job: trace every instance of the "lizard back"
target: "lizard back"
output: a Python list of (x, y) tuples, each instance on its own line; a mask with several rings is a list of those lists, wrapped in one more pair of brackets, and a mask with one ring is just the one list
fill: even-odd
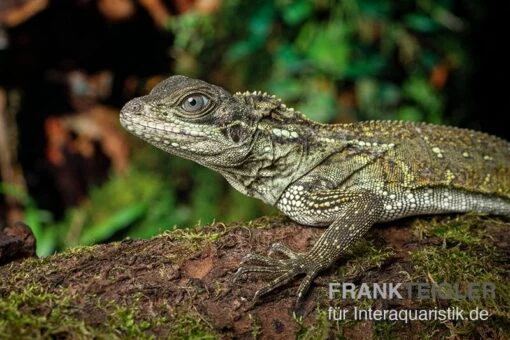
[[(403, 185), (409, 188), (431, 187), (436, 186), (452, 187), (476, 193), (480, 193), (510, 198), (510, 143), (500, 138), (472, 130), (422, 123), (417, 123), (398, 121), (370, 121), (341, 125), (342, 130), (351, 132), (363, 144), (371, 143), (376, 145), (387, 144), (395, 145), (374, 162), (375, 166), (387, 185)], [(324, 129), (334, 130), (337, 125), (325, 125)]]

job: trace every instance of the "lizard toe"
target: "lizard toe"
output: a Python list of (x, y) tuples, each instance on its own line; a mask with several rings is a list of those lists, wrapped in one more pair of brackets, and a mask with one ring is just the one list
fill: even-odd
[(300, 255), (294, 255), (297, 257), (284, 260), (277, 260), (277, 263), (272, 262), (272, 265), (262, 265), (258, 266), (254, 265), (241, 265), (236, 274), (237, 275), (242, 275), (251, 272), (259, 272), (279, 274), (276, 278), (267, 283), (255, 293), (254, 302), (264, 295), (286, 284), (300, 274), (307, 274), (298, 289), (298, 304), (306, 294), (315, 278), (321, 270), (321, 268), (316, 266), (306, 256)]
[(266, 266), (276, 266), (280, 265), (282, 260), (276, 259), (258, 254), (254, 253), (253, 254), (249, 254), (244, 257), (241, 261), (241, 265), (252, 262), (254, 262), (262, 264)]
[(290, 259), (295, 259), (299, 257), (300, 255), (281, 243), (277, 242), (272, 244), (269, 252), (269, 256), (275, 253), (279, 253), (285, 256)]
[(303, 273), (303, 269), (300, 265), (294, 264), (289, 267), (285, 268), (281, 268), (283, 274), (277, 277), (263, 286), (263, 287), (256, 291), (253, 300), (256, 301), (262, 296), (286, 284), (292, 280), (296, 276)]

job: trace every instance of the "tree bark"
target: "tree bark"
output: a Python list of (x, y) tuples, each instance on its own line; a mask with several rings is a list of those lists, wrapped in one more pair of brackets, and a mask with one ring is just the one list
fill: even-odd
[[(509, 282), (510, 223), (495, 219), (466, 215), (429, 219), (407, 219), (397, 223), (378, 225), (341, 260), (317, 279), (303, 306), (296, 311), (294, 306), (299, 279), (253, 303), (253, 293), (271, 277), (266, 275), (252, 275), (233, 283), (233, 274), (244, 256), (252, 252), (266, 254), (271, 243), (280, 242), (299, 252), (306, 252), (325, 229), (301, 226), (285, 218), (266, 217), (246, 223), (216, 224), (202, 228), (166, 232), (149, 240), (126, 240), (108, 244), (70, 249), (62, 253), (40, 259), (30, 259), (0, 267), (0, 334), (29, 338), (34, 336), (68, 338), (85, 337), (145, 337), (150, 336), (174, 338), (188, 337), (293, 338), (297, 336), (310, 337), (382, 338), (386, 336), (416, 338), (432, 334), (433, 338), (456, 335), (467, 328), (471, 337), (503, 338), (510, 321), (508, 289), (497, 298), (496, 305), (479, 301), (476, 306), (489, 309), (493, 322), (457, 321), (440, 322), (418, 321), (409, 322), (361, 320), (328, 321), (328, 307), (333, 306), (352, 310), (356, 306), (377, 309), (422, 309), (428, 306), (446, 308), (450, 301), (386, 300), (328, 300), (328, 282), (372, 283), (377, 282), (438, 281), (443, 274), (458, 271), (468, 279), (482, 281)], [(455, 237), (437, 237), (430, 231), (443, 228), (447, 230), (465, 228), (481, 239), (477, 242), (455, 241)], [(476, 277), (466, 276), (470, 269), (463, 269), (462, 261), (478, 261), (480, 257), (491, 266)], [(438, 253), (438, 257), (419, 262), (420, 256)], [(434, 261), (436, 267), (419, 268)], [(466, 259), (450, 258), (465, 253)], [(459, 268), (449, 266), (457, 260)]]

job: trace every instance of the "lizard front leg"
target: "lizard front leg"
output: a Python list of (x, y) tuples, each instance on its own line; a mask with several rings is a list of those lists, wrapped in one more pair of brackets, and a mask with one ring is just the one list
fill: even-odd
[[(308, 253), (298, 254), (281, 244), (277, 243), (272, 245), (272, 250), (282, 253), (287, 259), (277, 259), (256, 254), (251, 254), (244, 258), (236, 274), (236, 278), (243, 274), (251, 272), (265, 272), (279, 274), (277, 277), (258, 290), (253, 299), (257, 299), (263, 295), (287, 283), (300, 274), (306, 274), (298, 289), (297, 305), (299, 304), (311, 285), (314, 279), (319, 273), (332, 265), (346, 250), (354, 242), (364, 235), (373, 224), (380, 220), (383, 205), (379, 197), (367, 191), (357, 192), (334, 190), (328, 190), (315, 193), (309, 196), (303, 206), (303, 214), (308, 214), (320, 207), (322, 216), (331, 215), (333, 222), (314, 245)], [(257, 263), (257, 265), (250, 264), (248, 263)]]

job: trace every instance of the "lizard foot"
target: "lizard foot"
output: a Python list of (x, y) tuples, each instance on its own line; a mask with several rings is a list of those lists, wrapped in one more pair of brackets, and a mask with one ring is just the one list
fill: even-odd
[(266, 284), (255, 293), (253, 300), (256, 301), (262, 296), (289, 282), (298, 275), (302, 274), (306, 275), (300, 285), (297, 292), (297, 304), (298, 306), (309, 289), (314, 279), (325, 267), (320, 265), (306, 254), (301, 254), (297, 253), (280, 243), (274, 243), (270, 249), (270, 254), (276, 253), (280, 253), (288, 258), (285, 259), (278, 259), (267, 256), (263, 256), (258, 254), (249, 254), (243, 259), (239, 268), (235, 274), (235, 281), (244, 274), (252, 272), (260, 272), (279, 274), (276, 278)]

